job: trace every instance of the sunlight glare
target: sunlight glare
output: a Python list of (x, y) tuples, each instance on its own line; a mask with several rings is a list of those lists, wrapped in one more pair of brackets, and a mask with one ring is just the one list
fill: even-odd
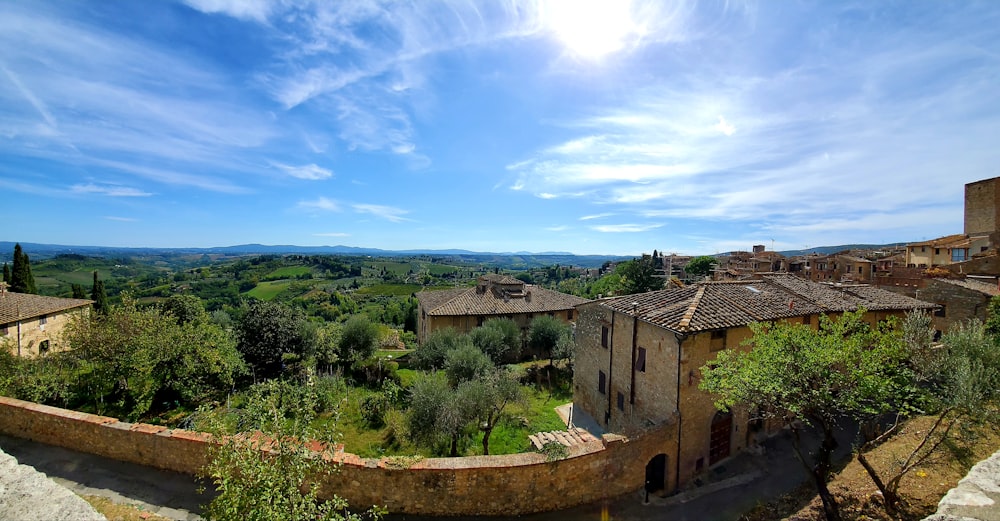
[(626, 0), (552, 0), (544, 3), (545, 13), (547, 24), (569, 50), (585, 58), (597, 59), (621, 49), (625, 46), (626, 37), (639, 31), (630, 14), (630, 2)]

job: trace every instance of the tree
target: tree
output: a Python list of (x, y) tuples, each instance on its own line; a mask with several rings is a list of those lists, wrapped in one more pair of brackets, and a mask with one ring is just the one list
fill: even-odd
[(530, 326), (528, 343), (531, 348), (537, 350), (538, 352), (547, 354), (550, 360), (550, 365), (554, 365), (554, 360), (557, 348), (561, 343), (566, 341), (567, 337), (571, 342), (571, 337), (572, 331), (569, 325), (554, 317), (546, 315), (542, 315), (533, 319)]
[(379, 333), (378, 326), (370, 321), (366, 315), (354, 315), (343, 326), (338, 344), (338, 358), (345, 363), (354, 363), (372, 357), (376, 350)]
[(245, 303), (241, 318), (236, 323), (235, 332), (238, 344), (238, 349), (253, 371), (254, 378), (273, 378), (281, 375), (287, 364), (309, 358), (314, 352), (316, 345), (315, 330), (308, 327), (305, 318), (300, 312), (280, 303), (254, 300)]
[(444, 370), (452, 387), (456, 386), (463, 382), (479, 378), (488, 373), (494, 367), (492, 362), (488, 356), (470, 342), (463, 342), (446, 353), (444, 366)]
[(94, 302), (93, 308), (97, 314), (106, 314), (109, 310), (108, 300), (103, 281), (102, 282), (99, 278), (98, 270), (93, 272), (93, 282), (91, 294), (91, 298)]
[[(821, 498), (827, 519), (833, 521), (840, 520), (839, 507), (827, 486), (833, 467), (832, 456), (837, 444), (834, 434), (838, 418), (847, 417), (861, 420), (879, 416), (898, 409), (901, 399), (913, 394), (911, 371), (906, 365), (907, 351), (887, 327), (872, 328), (862, 321), (863, 309), (834, 320), (822, 315), (817, 331), (805, 325), (780, 322), (773, 324), (754, 323), (749, 326), (754, 335), (747, 343), (753, 347), (748, 351), (721, 351), (713, 363), (702, 367), (703, 377), (700, 388), (717, 396), (716, 406), (723, 410), (738, 406), (745, 407), (760, 419), (779, 419), (786, 423), (793, 435), (793, 447), (812, 478)], [(816, 427), (821, 436), (820, 446), (809, 459), (801, 450), (799, 422)]]
[(624, 295), (640, 293), (662, 289), (664, 282), (663, 278), (658, 276), (658, 271), (660, 267), (649, 254), (642, 257), (623, 262), (618, 265), (615, 272), (620, 278), (620, 284), (617, 293)]
[(717, 259), (712, 256), (699, 256), (690, 260), (684, 269), (685, 272), (691, 275), (702, 277), (709, 275), (718, 263)]
[(19, 243), (15, 244), (13, 259), (13, 264), (10, 275), (10, 289), (12, 292), (36, 294), (37, 288), (31, 271), (30, 262), (28, 255), (24, 253)]
[(163, 312), (173, 317), (180, 324), (184, 324), (194, 322), (207, 321), (209, 318), (201, 299), (193, 295), (178, 294), (176, 295), (171, 295), (162, 305)]
[(520, 328), (512, 320), (504, 318), (493, 318), (485, 321), (483, 325), (473, 330), (470, 335), (473, 344), (490, 357), (494, 364), (509, 363), (517, 360), (520, 354), (522, 341)]
[(443, 369), (447, 352), (453, 349), (462, 343), (470, 341), (468, 337), (451, 328), (442, 328), (430, 333), (424, 343), (417, 348), (410, 356), (414, 367), (421, 369)]
[(519, 383), (510, 371), (503, 368), (496, 368), (474, 379), (467, 380), (459, 385), (458, 392), (467, 402), (467, 406), (477, 420), (477, 425), (483, 433), (482, 445), (484, 455), (489, 455), (489, 443), (490, 437), (496, 425), (503, 417), (508, 406), (512, 404), (524, 404), (525, 400), (523, 391)]
[(3, 266), (2, 282), (9, 284), (11, 283), (11, 270), (9, 265), (5, 262)]
[[(911, 407), (901, 409), (895, 422), (876, 436), (872, 436), (856, 450), (858, 459), (880, 491), (887, 511), (895, 514), (901, 502), (899, 491), (901, 480), (905, 475), (940, 451), (942, 447), (958, 448), (975, 439), (977, 427), (989, 426), (995, 430), (1000, 421), (1000, 414), (995, 407), (1000, 400), (1000, 353), (996, 348), (996, 339), (987, 333), (987, 327), (977, 321), (955, 325), (941, 340), (940, 345), (935, 345), (931, 318), (924, 312), (912, 312), (906, 317), (902, 327), (904, 343), (910, 353), (909, 364), (913, 368), (918, 390), (912, 401)], [(884, 472), (880, 473), (867, 458), (866, 453), (896, 432), (902, 421), (914, 412), (934, 415), (932, 427), (920, 433), (921, 437), (914, 449)]]
[(440, 441), (447, 442), (449, 456), (458, 457), (458, 443), (466, 427), (475, 416), (465, 397), (450, 386), (444, 373), (435, 372), (418, 379), (410, 389), (410, 402), (408, 424), (411, 438), (420, 443), (433, 446)]
[[(337, 439), (333, 428), (327, 421), (322, 428), (316, 426), (316, 395), (312, 387), (294, 385), (279, 381), (269, 381), (250, 388), (245, 406), (228, 417), (206, 414), (207, 420), (201, 426), (223, 441), (210, 452), (211, 460), (204, 470), (205, 476), (211, 480), (218, 493), (205, 510), (207, 519), (221, 521), (358, 521), (364, 519), (378, 519), (381, 513), (373, 508), (363, 514), (351, 513), (345, 500), (336, 496), (326, 501), (319, 499), (319, 480), (337, 470), (330, 462), (336, 455)], [(242, 426), (240, 433), (232, 434), (226, 427), (231, 424)]]
[(72, 298), (77, 299), (84, 299), (88, 298), (82, 285), (73, 283), (75, 284), (71, 284)]

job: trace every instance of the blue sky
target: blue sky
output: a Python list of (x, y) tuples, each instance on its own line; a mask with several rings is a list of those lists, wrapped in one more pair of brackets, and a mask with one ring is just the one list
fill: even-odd
[(579, 254), (713, 253), (764, 245), (778, 250), (837, 244), (913, 241), (962, 232), (963, 184), (1000, 175), (1000, 3), (955, 1), (768, 2), (418, 1), (412, 2), (259, 0), (113, 1), (0, 2), (0, 216), (3, 240), (83, 245), (201, 247), (248, 243), (506, 251), (568, 251)]

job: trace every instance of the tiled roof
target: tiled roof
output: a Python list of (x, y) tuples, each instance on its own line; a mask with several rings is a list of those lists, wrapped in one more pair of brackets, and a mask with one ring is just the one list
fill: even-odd
[(547, 312), (568, 310), (589, 300), (531, 285), (525, 285), (523, 296), (504, 296), (502, 292), (480, 289), (476, 287), (439, 291), (420, 291), (416, 295), (428, 315), (435, 316), (500, 315)]
[(996, 296), (1000, 295), (1000, 289), (996, 283), (990, 283), (978, 280), (966, 278), (968, 279), (957, 280), (949, 279), (933, 279), (938, 281), (963, 287), (992, 296)]
[(602, 306), (624, 313), (631, 313), (634, 306), (639, 318), (652, 324), (679, 332), (694, 332), (743, 326), (752, 322), (776, 320), (822, 313), (853, 311), (861, 307), (874, 311), (921, 309), (932, 309), (936, 305), (869, 286), (833, 286), (812, 282), (786, 274), (767, 274), (759, 280), (705, 282), (679, 289), (670, 289), (609, 299), (601, 302)]
[(926, 241), (906, 244), (908, 247), (921, 246), (943, 247), (956, 246), (960, 245), (962, 243), (968, 244), (969, 240), (969, 236), (962, 234), (956, 234), (947, 236)]
[(525, 284), (524, 282), (508, 275), (494, 274), (487, 274), (479, 277), (480, 280), (484, 280), (494, 284), (509, 285), (521, 285)]
[(33, 318), (66, 310), (90, 305), (93, 301), (82, 299), (71, 299), (20, 293), (6, 291), (0, 294), (0, 324), (5, 324)]

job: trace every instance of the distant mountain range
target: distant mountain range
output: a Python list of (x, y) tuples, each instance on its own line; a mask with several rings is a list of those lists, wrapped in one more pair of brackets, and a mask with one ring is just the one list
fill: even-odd
[[(43, 259), (66, 254), (76, 254), (102, 257), (164, 255), (224, 255), (228, 256), (297, 254), (316, 255), (352, 255), (397, 256), (427, 255), (434, 256), (451, 256), (483, 261), (491, 259), (516, 257), (543, 258), (554, 264), (565, 264), (581, 266), (598, 266), (606, 260), (625, 260), (633, 256), (603, 255), (578, 255), (568, 252), (478, 252), (461, 249), (451, 249), (437, 250), (429, 249), (389, 250), (338, 245), (334, 246), (308, 246), (248, 244), (229, 246), (201, 248), (159, 248), (59, 245), (21, 242), (21, 246), (31, 258)], [(800, 250), (790, 250), (778, 252), (788, 257), (813, 253), (825, 254), (854, 249), (879, 249), (902, 245), (906, 243), (896, 243), (883, 245), (855, 244), (817, 247)], [(0, 262), (9, 262), (12, 257), (14, 242), (0, 241)]]

